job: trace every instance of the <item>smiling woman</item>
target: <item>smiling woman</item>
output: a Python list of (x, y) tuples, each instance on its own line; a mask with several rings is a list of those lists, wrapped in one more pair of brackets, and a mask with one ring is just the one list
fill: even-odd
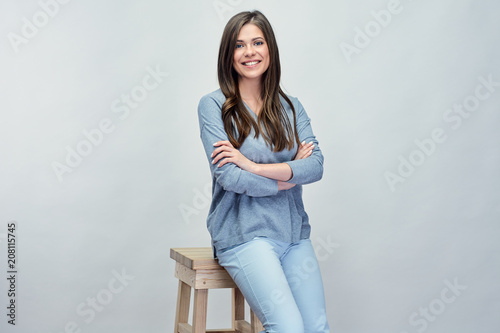
[[(234, 69), (238, 74), (240, 83), (243, 81), (250, 81), (254, 79), (259, 78), (265, 73), (269, 66), (269, 51), (261, 30), (255, 24), (246, 24), (241, 29), (238, 38), (234, 55), (234, 61), (233, 65)], [(249, 83), (243, 83), (244, 85)]]
[[(224, 127), (230, 142), (235, 148), (239, 148), (253, 129), (256, 136), (262, 135), (266, 143), (276, 152), (285, 148), (292, 149), (296, 143), (300, 145), (300, 141), (292, 127), (296, 125), (296, 115), (295, 110), (289, 98), (280, 88), (281, 69), (278, 48), (272, 27), (266, 18), (260, 12), (250, 17), (245, 12), (236, 15), (228, 22), (224, 30), (219, 50), (218, 65), (218, 78), (221, 91), (226, 98), (221, 110)], [(291, 120), (282, 112), (283, 106), (282, 100), (291, 107), (292, 115)], [(247, 106), (258, 118), (258, 123), (247, 111)], [(261, 61), (253, 67), (248, 64), (256, 61)], [(238, 132), (238, 139), (234, 133)]]
[[(219, 50), (218, 67), (219, 89), (203, 97), (199, 103), (198, 112), (201, 137), (210, 165), (212, 180), (212, 201), (207, 221), (215, 256), (234, 280), (252, 309), (268, 332), (329, 332), (321, 274), (315, 253), (311, 244), (309, 219), (302, 200), (302, 186), (320, 180), (323, 173), (323, 156), (312, 130), (309, 117), (298, 99), (287, 95), (280, 89), (280, 65), (278, 49), (271, 25), (261, 12), (241, 12), (230, 19), (224, 30)], [(307, 267), (307, 274), (297, 274), (297, 267)]]

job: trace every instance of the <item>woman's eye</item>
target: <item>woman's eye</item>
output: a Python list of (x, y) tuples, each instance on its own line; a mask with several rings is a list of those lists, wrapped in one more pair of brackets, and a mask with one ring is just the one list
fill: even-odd
[(240, 44), (238, 44), (237, 43), (236, 48), (241, 48), (244, 46)]
[(256, 45), (261, 45), (265, 44), (261, 41), (259, 41), (254, 44)]

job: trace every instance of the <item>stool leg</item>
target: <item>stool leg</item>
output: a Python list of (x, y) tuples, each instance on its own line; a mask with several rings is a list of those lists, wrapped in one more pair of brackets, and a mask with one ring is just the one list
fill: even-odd
[(185, 283), (180, 280), (179, 281), (178, 294), (176, 311), (175, 322), (175, 328), (174, 333), (179, 333), (179, 324), (188, 322), (191, 291), (191, 287)]
[(232, 329), (236, 331), (236, 322), (240, 320), (245, 320), (245, 310), (244, 297), (239, 289), (240, 288), (233, 288), (232, 291)]
[(251, 332), (254, 333), (258, 333), (264, 330), (264, 328), (262, 324), (255, 313), (251, 310)]
[(193, 316), (193, 328), (192, 333), (206, 333), (207, 306), (208, 294), (208, 289), (195, 289), (194, 295)]

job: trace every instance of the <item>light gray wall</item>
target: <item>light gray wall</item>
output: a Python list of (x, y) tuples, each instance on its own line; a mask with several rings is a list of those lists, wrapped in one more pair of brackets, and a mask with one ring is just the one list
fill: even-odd
[[(16, 328), (7, 324), (8, 282), (0, 279), (1, 332), (172, 332), (177, 285), (169, 252), (170, 247), (209, 246), (210, 240), (205, 224), (209, 201), (209, 168), (200, 142), (196, 107), (201, 96), (216, 89), (216, 59), (221, 32), (229, 17), (240, 11), (257, 8), (266, 14), (274, 26), (280, 48), (284, 89), (301, 100), (309, 114), (325, 158), (324, 180), (304, 187), (304, 200), (313, 227), (312, 238), (320, 257), (332, 332), (357, 333), (471, 332), (492, 333), (500, 330), (499, 274), (499, 185), (500, 37), (499, 5), (493, 1), (454, 0), (436, 1), (387, 0), (367, 1), (246, 1), (242, 0), (174, 1), (27, 1), (1, 1), (0, 64), (1, 68), (0, 175), (0, 239), (2, 276), (7, 275), (7, 223), (17, 222)], [(229, 325), (229, 294), (218, 290), (210, 294), (209, 327)], [(87, 156), (67, 160), (68, 150), (78, 150)], [(139, 100), (128, 108), (122, 96), (132, 94)], [(95, 309), (90, 304), (97, 297)]]

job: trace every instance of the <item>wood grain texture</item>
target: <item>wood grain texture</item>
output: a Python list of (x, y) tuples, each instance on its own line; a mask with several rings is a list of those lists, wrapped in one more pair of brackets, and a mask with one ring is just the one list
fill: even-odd
[(175, 333), (179, 332), (179, 324), (187, 323), (189, 316), (189, 311), (191, 292), (191, 287), (183, 282), (184, 281), (179, 280), (178, 292), (176, 312), (175, 323)]
[[(175, 274), (179, 281), (175, 322), (175, 333), (234, 333), (238, 332), (245, 333), (256, 333), (263, 330), (261, 323), (251, 310), (251, 323), (245, 320), (245, 301), (244, 297), (226, 270), (213, 259), (213, 255), (212, 248), (206, 247), (204, 248), (171, 248), (170, 253), (170, 257), (176, 261)], [(231, 312), (232, 316), (232, 329), (214, 329), (206, 330), (208, 289), (231, 288), (232, 290)], [(193, 318), (193, 325), (188, 324), (190, 302), (191, 300), (191, 289), (194, 289)]]
[(201, 247), (197, 248), (170, 248), (170, 256), (171, 258), (187, 267), (195, 270), (202, 269), (208, 269), (210, 270), (215, 269), (224, 270), (224, 268), (219, 265), (217, 260), (213, 258), (213, 252), (212, 248), (208, 247)]
[(194, 292), (193, 316), (192, 333), (206, 333), (207, 306), (208, 294), (208, 289), (199, 289)]

